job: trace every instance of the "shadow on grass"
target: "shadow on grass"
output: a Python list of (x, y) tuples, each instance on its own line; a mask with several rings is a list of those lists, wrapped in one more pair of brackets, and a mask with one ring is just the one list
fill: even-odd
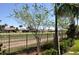
[[(37, 49), (36, 44), (32, 44), (32, 45), (26, 48), (18, 48), (21, 49), (21, 50), (9, 53), (5, 53), (8, 55), (18, 55), (16, 54), (20, 55), (24, 53), (27, 55), (28, 55), (34, 52), (37, 52)], [(53, 48), (53, 42), (51, 41), (47, 43), (48, 42), (46, 42), (40, 45), (40, 52), (41, 52), (47, 49)], [(17, 48), (16, 47), (16, 49), (17, 49)]]

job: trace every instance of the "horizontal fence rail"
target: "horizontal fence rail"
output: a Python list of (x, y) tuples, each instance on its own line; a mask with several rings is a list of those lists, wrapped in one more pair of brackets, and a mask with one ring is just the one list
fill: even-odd
[[(4, 50), (5, 48), (6, 52), (6, 53), (10, 53), (18, 51), (23, 49), (28, 48), (32, 46), (36, 46), (37, 41), (34, 36), (33, 34), (35, 33), (0, 33), (0, 43), (4, 44), (3, 45), (2, 49)], [(48, 32), (44, 33), (38, 33), (40, 38), (41, 38), (40, 45), (41, 45), (45, 42), (53, 41), (54, 37), (54, 32)]]

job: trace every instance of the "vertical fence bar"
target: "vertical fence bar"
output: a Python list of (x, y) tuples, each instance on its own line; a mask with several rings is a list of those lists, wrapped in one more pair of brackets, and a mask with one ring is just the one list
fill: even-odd
[(28, 46), (28, 34), (26, 34), (26, 50)]
[(10, 35), (8, 36), (9, 38), (9, 44), (8, 49), (10, 55)]
[(47, 44), (48, 42), (48, 32), (47, 34)]
[[(3, 39), (0, 37), (0, 45), (1, 45), (1, 40)], [(0, 46), (0, 55), (1, 55), (1, 46)], [(1, 35), (0, 35), (1, 36)]]

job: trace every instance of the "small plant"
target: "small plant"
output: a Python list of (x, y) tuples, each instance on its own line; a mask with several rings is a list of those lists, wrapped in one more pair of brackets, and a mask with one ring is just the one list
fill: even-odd
[[(73, 39), (66, 39), (68, 40), (64, 39), (66, 40), (63, 39), (60, 43), (60, 48), (61, 54), (65, 53), (69, 48), (73, 46), (74, 42), (74, 41), (71, 40)], [(71, 43), (71, 41), (72, 41), (72, 42)]]
[(67, 42), (61, 42), (60, 47), (61, 54), (62, 54), (67, 51), (68, 47)]
[(51, 48), (46, 50), (43, 52), (43, 55), (56, 55), (57, 53), (57, 51), (55, 49)]
[(4, 48), (4, 50), (2, 49), (3, 45), (3, 43), (0, 43), (0, 55), (4, 55), (6, 51)]
[(49, 49), (53, 47), (53, 43), (51, 42), (47, 42), (49, 43), (44, 43), (46, 44), (40, 47), (44, 50)]

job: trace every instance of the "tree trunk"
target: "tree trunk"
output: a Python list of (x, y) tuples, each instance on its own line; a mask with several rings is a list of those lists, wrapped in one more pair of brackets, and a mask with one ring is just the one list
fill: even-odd
[(28, 46), (28, 34), (26, 34), (26, 50)]
[(41, 37), (40, 39), (39, 35), (36, 34), (35, 36), (37, 43), (37, 55), (41, 54), (40, 53), (40, 43)]
[(77, 17), (77, 27), (78, 25), (78, 15)]
[(61, 31), (61, 34), (62, 38), (60, 39), (63, 39), (63, 34), (64, 36), (63, 32), (63, 28)]
[(58, 32), (57, 21), (57, 7), (55, 3), (55, 34), (54, 43), (54, 47), (58, 52), (59, 54), (58, 43)]
[[(76, 28), (77, 32), (78, 33), (78, 14), (77, 17), (77, 30)], [(77, 35), (78, 38), (78, 34), (77, 34)]]

